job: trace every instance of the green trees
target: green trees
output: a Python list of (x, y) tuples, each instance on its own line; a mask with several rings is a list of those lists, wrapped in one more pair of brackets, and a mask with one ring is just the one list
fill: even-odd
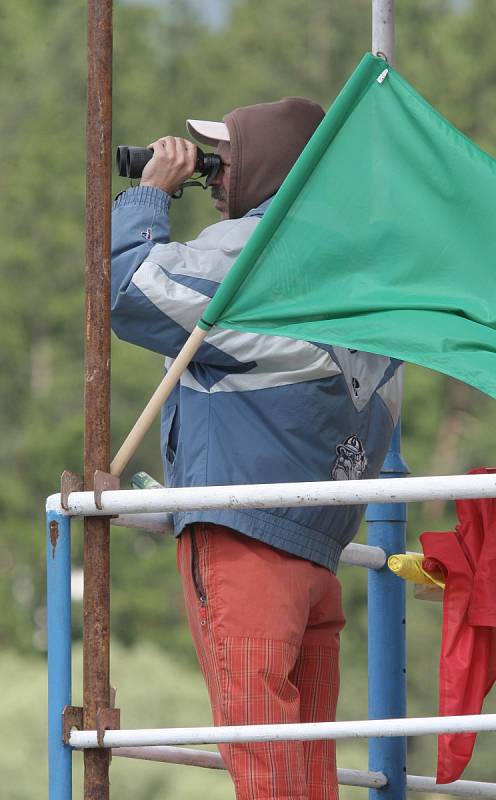
[[(2, 433), (0, 499), (2, 518), (0, 596), (11, 612), (0, 615), (0, 638), (28, 650), (31, 646), (33, 614), (43, 606), (40, 514), (44, 497), (56, 488), (62, 468), (80, 470), (82, 445), (82, 350), (84, 227), (85, 7), (82, 1), (68, 5), (53, 1), (35, 5), (25, 0), (2, 10), (0, 97), (6, 110), (0, 122), (4, 154), (0, 224), (2, 232), (0, 315), (2, 321), (0, 407)], [(114, 142), (145, 144), (161, 133), (183, 134), (185, 117), (221, 118), (230, 107), (289, 94), (310, 95), (328, 106), (370, 41), (369, 0), (358, 0), (338, 6), (320, 1), (308, 5), (295, 0), (273, 0), (269, 14), (262, 0), (234, 4), (222, 27), (207, 27), (186, 2), (169, 5), (166, 12), (155, 6), (126, 4), (115, 6)], [(484, 31), (495, 12), (483, 1), (454, 6), (448, 2), (421, 3), (405, 0), (398, 4), (398, 62), (405, 75), (446, 114), (485, 147), (493, 148), (496, 110), (492, 97), (496, 59)], [(403, 421), (404, 451), (414, 473), (461, 471), (489, 459), (488, 432), (492, 430), (493, 404), (478, 393), (441, 376), (409, 367)], [(160, 357), (113, 340), (113, 433), (115, 450), (160, 376)], [(116, 633), (127, 641), (148, 631), (155, 640), (162, 622), (138, 617), (121, 625), (118, 621), (130, 598), (128, 581), (123, 578), (132, 567), (133, 585), (143, 584), (136, 596), (138, 606), (149, 606), (146, 557), (138, 558), (127, 533), (114, 536)], [(215, 218), (209, 202), (200, 190), (191, 190), (173, 209), (174, 234), (183, 240)], [(157, 428), (147, 438), (130, 470), (142, 467), (160, 477)], [(169, 572), (172, 560), (161, 543), (155, 543), (160, 556), (151, 560)], [(125, 187), (125, 181), (116, 178), (115, 191)], [(413, 519), (421, 521), (418, 508), (412, 508)], [(12, 587), (30, 584), (25, 593)]]

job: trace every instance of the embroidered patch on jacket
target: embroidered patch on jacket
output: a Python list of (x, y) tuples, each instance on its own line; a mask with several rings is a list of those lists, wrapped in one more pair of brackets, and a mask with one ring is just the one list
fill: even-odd
[(147, 240), (151, 240), (152, 238), (152, 230), (149, 226), (146, 230), (141, 232), (141, 236), (145, 239)]
[(360, 439), (355, 435), (350, 435), (341, 443), (336, 446), (336, 459), (331, 472), (331, 480), (356, 480), (361, 479), (367, 468), (368, 463), (364, 447)]

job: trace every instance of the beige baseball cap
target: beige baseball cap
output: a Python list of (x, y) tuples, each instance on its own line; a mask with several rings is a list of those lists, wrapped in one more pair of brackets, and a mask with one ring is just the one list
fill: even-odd
[(230, 142), (229, 132), (226, 124), (222, 122), (188, 119), (186, 125), (188, 132), (193, 139), (202, 144), (215, 147), (221, 142)]

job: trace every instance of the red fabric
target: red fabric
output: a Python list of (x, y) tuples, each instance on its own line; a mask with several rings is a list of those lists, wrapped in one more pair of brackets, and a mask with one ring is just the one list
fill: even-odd
[[(339, 687), (339, 633), (344, 624), (339, 580), (325, 568), (276, 549), (224, 527), (210, 524), (194, 524), (181, 533), (178, 546), (178, 566), (182, 579), (187, 613), (198, 657), (207, 683), (215, 725), (285, 723), (334, 720)], [(235, 785), (237, 800), (338, 800), (338, 792), (334, 740), (310, 742), (278, 742), (218, 746)]]
[[(440, 664), (440, 691), (439, 714), (443, 716), (481, 713), (484, 698), (496, 680), (496, 594), (494, 590), (496, 574), (496, 499), (458, 500), (456, 506), (459, 522), (454, 532), (425, 532), (420, 537), (425, 557), (424, 568), (440, 567), (446, 576), (446, 587), (444, 592), (442, 636)], [(459, 779), (471, 757), (476, 737), (475, 733), (441, 734), (438, 739), (437, 783), (447, 783)], [(472, 473), (496, 473), (496, 469), (480, 468)]]

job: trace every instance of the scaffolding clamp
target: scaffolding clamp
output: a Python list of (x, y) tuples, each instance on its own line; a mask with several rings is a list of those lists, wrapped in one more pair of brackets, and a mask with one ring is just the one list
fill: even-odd
[(99, 747), (104, 747), (104, 735), (106, 730), (120, 730), (120, 709), (116, 708), (99, 708), (97, 711), (97, 740)]
[(99, 510), (103, 510), (102, 505), (102, 494), (104, 491), (115, 490), (120, 490), (120, 480), (118, 476), (100, 470), (96, 470), (94, 474), (94, 501), (96, 506)]
[(61, 475), (60, 484), (60, 492), (61, 498), (60, 502), (62, 507), (65, 511), (69, 511), (68, 501), (70, 493), (83, 491), (84, 487), (83, 475), (66, 470), (65, 469)]
[(70, 736), (73, 729), (82, 730), (83, 728), (83, 707), (70, 706), (68, 705), (64, 707), (62, 714), (62, 737), (64, 744), (68, 745), (70, 742)]

